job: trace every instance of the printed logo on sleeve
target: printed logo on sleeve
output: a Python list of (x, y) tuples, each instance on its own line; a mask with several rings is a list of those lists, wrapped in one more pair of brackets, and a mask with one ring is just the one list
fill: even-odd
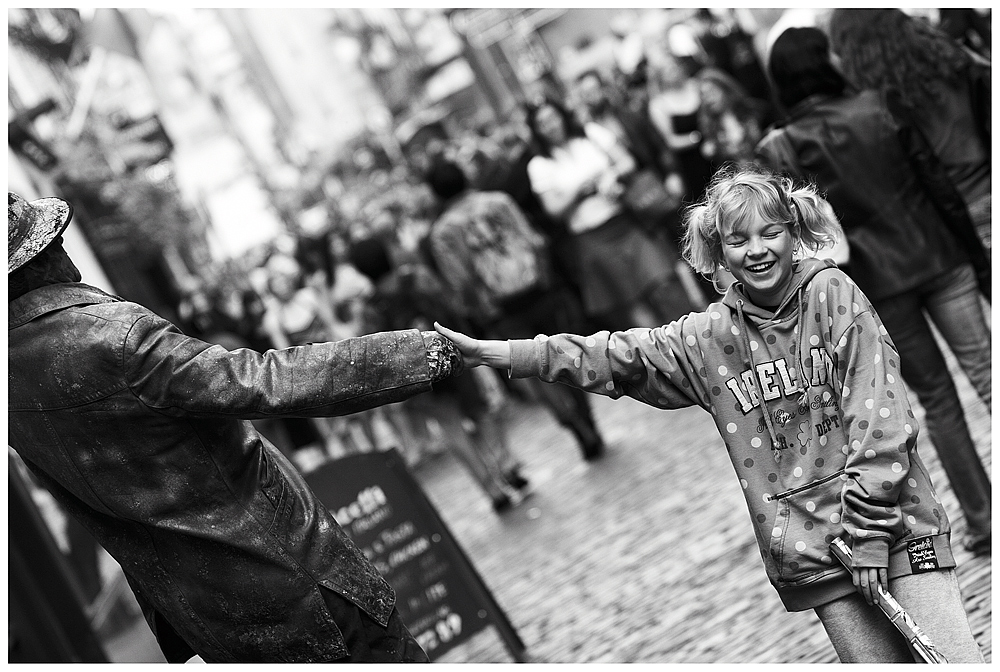
[(932, 538), (924, 538), (918, 540), (912, 541), (907, 544), (907, 551), (912, 572), (915, 574), (936, 570), (940, 568)]

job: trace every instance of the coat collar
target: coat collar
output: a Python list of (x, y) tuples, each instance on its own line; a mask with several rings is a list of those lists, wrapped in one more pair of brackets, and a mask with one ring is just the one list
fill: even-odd
[(82, 283), (58, 283), (37, 288), (8, 303), (8, 330), (18, 327), (44, 314), (72, 306), (123, 301), (120, 297), (111, 295), (95, 287)]
[(789, 111), (788, 117), (789, 121), (802, 117), (815, 107), (823, 102), (838, 97), (828, 94), (824, 94), (814, 94), (807, 97), (795, 104)]

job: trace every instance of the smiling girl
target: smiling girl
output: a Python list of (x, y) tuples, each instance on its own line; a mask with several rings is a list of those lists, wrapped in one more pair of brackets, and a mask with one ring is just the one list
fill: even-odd
[[(503, 342), (477, 340), (438, 326), (438, 330), (458, 345), (467, 366), (485, 365), (508, 370), (511, 377), (536, 376), (548, 382), (561, 382), (616, 399), (626, 395), (662, 409), (699, 405), (712, 414), (741, 483), (768, 578), (788, 611), (815, 610), (843, 662), (914, 662), (906, 642), (875, 606), (878, 586), (887, 587), (950, 662), (983, 662), (962, 605), (950, 543), (950, 523), (916, 450), (918, 428), (899, 374), (899, 357), (887, 333), (861, 290), (830, 261), (804, 257), (806, 251), (829, 247), (842, 235), (838, 221), (812, 186), (795, 186), (791, 180), (754, 168), (719, 172), (703, 202), (686, 213), (685, 255), (696, 270), (710, 276), (725, 268), (736, 278), (721, 301), (664, 326), (581, 336), (564, 334)], [(839, 536), (853, 549), (853, 572), (844, 571), (830, 551), (830, 543)]]

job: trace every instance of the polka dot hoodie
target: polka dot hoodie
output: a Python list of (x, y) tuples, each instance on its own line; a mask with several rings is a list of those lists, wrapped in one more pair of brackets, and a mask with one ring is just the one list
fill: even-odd
[(861, 290), (831, 262), (809, 259), (795, 264), (794, 289), (774, 313), (752, 304), (736, 282), (721, 301), (664, 326), (582, 336), (564, 334), (511, 341), (511, 377), (536, 376), (616, 398), (626, 395), (662, 409), (698, 405), (712, 413), (743, 489), (767, 574), (789, 611), (808, 609), (855, 592), (849, 575), (834, 558), (828, 546), (835, 536), (844, 538), (852, 548), (856, 566), (889, 567), (889, 578), (955, 566), (948, 539), (951, 527), (916, 449), (918, 429), (899, 372), (899, 357), (884, 327)]

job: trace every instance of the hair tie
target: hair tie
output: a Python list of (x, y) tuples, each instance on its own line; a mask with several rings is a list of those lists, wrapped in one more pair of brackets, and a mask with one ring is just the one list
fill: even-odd
[(790, 200), (790, 210), (793, 216), (793, 224), (801, 225), (801, 215), (799, 209), (794, 201), (794, 197), (789, 196)]

